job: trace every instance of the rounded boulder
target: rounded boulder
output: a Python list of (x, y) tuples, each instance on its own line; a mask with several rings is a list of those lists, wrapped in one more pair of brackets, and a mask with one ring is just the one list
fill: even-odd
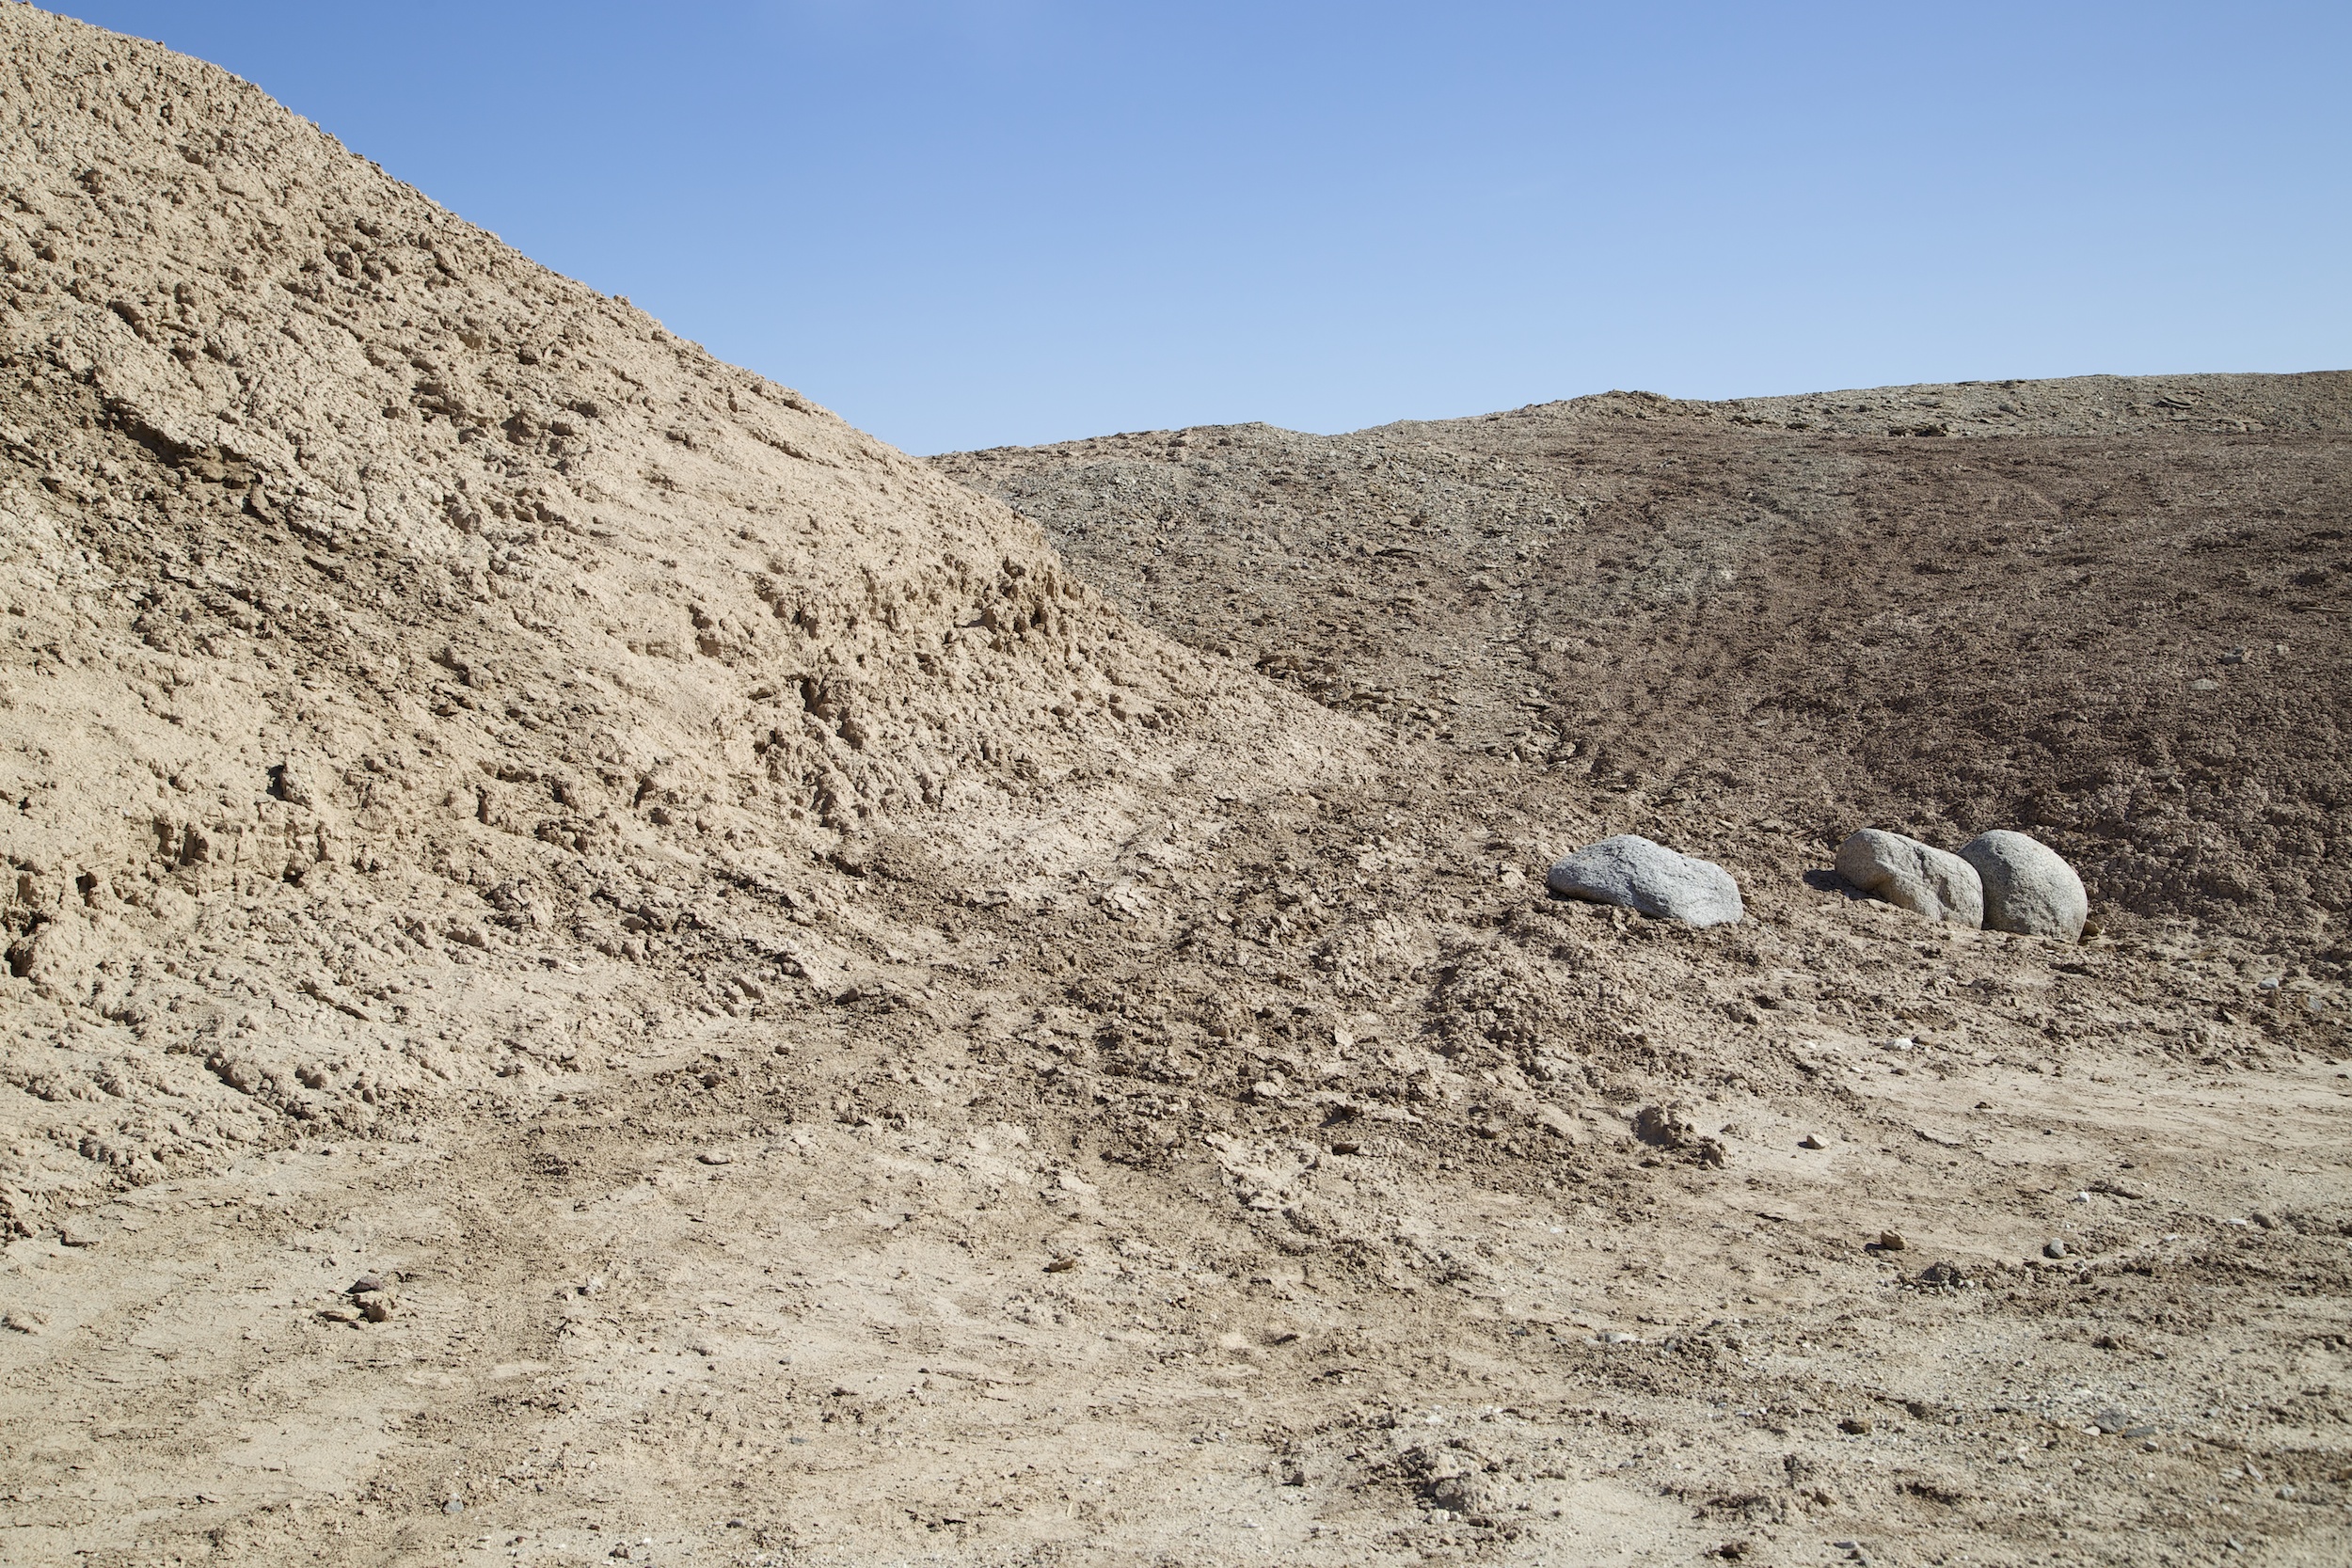
[(1546, 879), (1549, 890), (1566, 896), (1631, 909), (1647, 917), (1675, 919), (1700, 927), (1739, 922), (1744, 914), (1741, 896), (1735, 879), (1721, 865), (1675, 851), (1639, 835), (1624, 834), (1605, 839), (1565, 857), (1552, 866)]
[(1864, 829), (1850, 835), (1837, 851), (1835, 869), (1848, 883), (1888, 903), (1933, 920), (1975, 928), (1985, 924), (1985, 896), (1979, 874), (1964, 858), (1901, 834), (1879, 829)]
[(2087, 891), (2074, 868), (2058, 853), (2026, 834), (1995, 829), (1979, 835), (1962, 847), (1959, 854), (1978, 872), (1983, 889), (1985, 927), (2071, 942), (2078, 941), (2089, 912)]

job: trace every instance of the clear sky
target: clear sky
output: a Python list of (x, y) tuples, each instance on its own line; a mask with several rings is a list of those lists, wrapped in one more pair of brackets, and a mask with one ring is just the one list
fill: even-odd
[(1972, 377), (2352, 367), (2352, 4), (1608, 4), (758, 0), (64, 0), (71, 13), (209, 58), (257, 83), (407, 182), (549, 265), (635, 301), (676, 329), (915, 452), (1248, 419), (1317, 431), (1487, 410), (1620, 387), (1708, 398)]

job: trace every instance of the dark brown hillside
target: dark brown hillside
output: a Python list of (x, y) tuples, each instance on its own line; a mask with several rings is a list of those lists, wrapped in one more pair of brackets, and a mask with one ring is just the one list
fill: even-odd
[[(1823, 842), (1867, 819), (1951, 842), (1990, 825), (2027, 825), (2074, 857), (2110, 911), (2240, 919), (2302, 933), (2352, 900), (2352, 872), (2330, 847), (2352, 831), (2352, 773), (2343, 742), (2352, 689), (2352, 447), (2342, 376), (2108, 380), (1833, 395), (1811, 411), (1616, 397), (1325, 438), (1246, 426), (944, 458), (942, 466), (1012, 500), (1143, 618), (1404, 730), (1592, 778), (1667, 819), (1785, 819)], [(1930, 405), (1964, 439), (1892, 436), (1835, 408)], [(2029, 410), (2028, 434), (2009, 434), (1998, 405)], [(2252, 406), (2278, 428), (2242, 429)]]

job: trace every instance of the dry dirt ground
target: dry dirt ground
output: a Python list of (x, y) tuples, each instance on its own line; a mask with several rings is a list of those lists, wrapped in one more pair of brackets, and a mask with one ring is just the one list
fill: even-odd
[[(21, 7), (0, 11), (0, 417), (8, 976), (0, 981), (0, 1560), (11, 1563), (1085, 1564), (2339, 1562), (2352, 1558), (2344, 947), (2346, 378), (2204, 377), (1919, 388), (1701, 406), (1632, 394), (1328, 439), (1244, 426), (914, 462), (469, 229), (217, 70)], [(1838, 834), (1870, 821), (1937, 839), (2027, 826), (2084, 868), (2099, 931), (2078, 946), (1937, 927), (1851, 895), (1826, 870)], [(1705, 932), (1546, 897), (1552, 856), (1626, 829), (1720, 860), (1741, 880), (1749, 919)]]

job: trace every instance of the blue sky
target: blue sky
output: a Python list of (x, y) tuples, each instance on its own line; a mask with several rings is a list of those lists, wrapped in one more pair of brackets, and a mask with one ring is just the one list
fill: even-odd
[(1319, 431), (1473, 412), (1621, 387), (1708, 398), (1918, 381), (2056, 374), (2352, 368), (2352, 5), (1926, 5), (1119, 4), (1037, 0), (299, 4), (285, 0), (126, 0), (69, 6), (71, 13), (209, 58), (256, 82), (395, 174), (551, 266), (633, 300), (682, 332), (915, 452), (1247, 419)]

